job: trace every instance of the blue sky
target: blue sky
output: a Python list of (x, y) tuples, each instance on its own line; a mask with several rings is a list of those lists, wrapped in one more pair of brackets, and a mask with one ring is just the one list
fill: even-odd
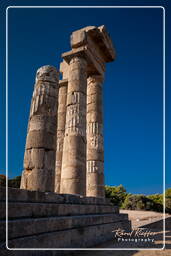
[[(78, 9), (24, 9), (9, 9), (9, 68), (8, 83), (9, 95), (8, 99), (9, 105), (9, 176), (12, 177), (21, 174), (29, 113), (31, 99), (36, 71), (40, 66), (50, 64), (59, 68), (62, 53), (70, 49), (69, 39), (71, 32), (85, 26), (92, 25), (98, 26), (104, 24), (109, 32), (116, 48), (117, 57), (115, 62), (107, 64), (104, 85), (104, 128), (105, 150), (105, 184), (110, 185), (116, 185), (123, 184), (130, 193), (162, 193), (162, 138), (163, 130), (162, 126), (163, 84), (163, 55), (162, 51), (163, 43), (162, 37), (163, 29), (163, 10), (159, 8), (123, 9), (119, 8), (111, 9), (94, 9), (90, 8)], [(4, 104), (1, 105), (3, 123), (1, 127), (0, 140), (5, 147), (5, 121)], [(168, 159), (166, 163), (167, 187), (171, 186), (171, 176), (169, 172), (170, 164)], [(5, 166), (5, 150), (1, 153), (0, 171), (4, 174)], [(40, 5), (39, 1), (16, 1), (16, 5), (23, 5), (23, 2), (28, 5), (36, 4)], [(61, 1), (48, 1), (48, 5), (60, 5)], [(166, 157), (170, 154), (170, 146), (166, 146)], [(163, 5), (161, 1), (153, 1), (153, 5)], [(103, 1), (94, 2), (94, 5), (104, 5)], [(142, 5), (146, 5), (147, 1), (135, 1)], [(3, 65), (5, 55), (3, 51), (1, 61)], [(169, 130), (170, 124), (169, 117), (166, 124)], [(47, 1), (41, 1), (41, 5), (47, 5)], [(5, 87), (3, 87), (2, 96), (5, 96)], [(1, 24), (2, 31), (4, 36), (5, 29)], [(167, 35), (166, 47), (168, 45), (169, 39)], [(72, 1), (66, 2), (66, 4), (72, 5)], [(166, 82), (170, 79), (166, 75)], [(113, 5), (111, 0), (108, 5)], [(11, 5), (15, 5), (14, 0)], [(169, 108), (169, 102), (166, 106)], [(125, 3), (127, 1), (119, 1)]]

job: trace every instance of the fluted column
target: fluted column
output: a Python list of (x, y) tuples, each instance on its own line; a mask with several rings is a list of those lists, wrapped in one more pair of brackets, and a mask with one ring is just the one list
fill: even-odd
[(83, 57), (73, 56), (69, 64), (68, 80), (67, 103), (66, 121), (64, 142), (63, 151), (62, 163), (61, 182), (60, 193), (64, 193), (84, 195), (86, 194), (86, 101), (87, 79), (87, 65), (86, 61)]
[(41, 191), (54, 191), (54, 180), (55, 166), (56, 144), (57, 113), (58, 80), (58, 73), (55, 67), (48, 66), (44, 66), (37, 70), (36, 81), (33, 94), (31, 105), (28, 127), (25, 152), (24, 159), (24, 170), (22, 174), (21, 184), (21, 188), (23, 189)]
[(105, 197), (104, 190), (104, 157), (103, 134), (103, 124), (102, 101), (102, 88), (103, 76), (90, 76), (87, 80), (87, 188), (86, 195), (96, 197)]
[(61, 172), (62, 164), (63, 146), (65, 130), (66, 114), (66, 107), (67, 93), (67, 89), (68, 81), (66, 80), (61, 80), (59, 84), (58, 103), (58, 107), (57, 126), (57, 139), (56, 158), (55, 179), (55, 191), (56, 193), (60, 193)]

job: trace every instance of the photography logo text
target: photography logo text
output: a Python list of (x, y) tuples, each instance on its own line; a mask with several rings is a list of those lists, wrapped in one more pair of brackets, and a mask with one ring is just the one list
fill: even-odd
[(118, 228), (117, 230), (113, 230), (115, 240), (117, 240), (117, 242), (132, 242), (139, 243), (137, 242), (150, 243), (154, 243), (154, 238), (155, 232), (151, 232), (149, 229), (145, 228), (140, 228), (134, 229), (130, 231), (128, 231)]

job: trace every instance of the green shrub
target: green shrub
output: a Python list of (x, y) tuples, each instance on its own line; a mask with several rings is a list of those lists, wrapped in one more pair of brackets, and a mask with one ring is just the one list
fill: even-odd
[(165, 201), (166, 211), (167, 213), (171, 213), (171, 188), (168, 188), (165, 192)]
[(9, 179), (8, 181), (8, 185), (9, 187), (20, 188), (21, 178), (21, 176), (18, 176), (12, 179)]
[(124, 185), (120, 185), (118, 186), (105, 186), (105, 194), (107, 198), (110, 198), (112, 203), (117, 206), (121, 206), (125, 199), (127, 195), (126, 189), (122, 186)]
[(152, 200), (156, 203), (159, 204), (163, 204), (163, 194), (155, 194), (147, 196), (148, 198)]
[(163, 210), (163, 208), (162, 204), (157, 203), (152, 200), (153, 199), (146, 197), (148, 196), (142, 195), (135, 195), (129, 194), (126, 198), (122, 206), (123, 209), (138, 210), (146, 210), (159, 211), (159, 212)]

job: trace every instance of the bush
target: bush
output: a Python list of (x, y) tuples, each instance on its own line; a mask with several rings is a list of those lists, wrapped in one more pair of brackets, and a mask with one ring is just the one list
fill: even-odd
[(146, 199), (144, 195), (135, 195), (129, 194), (126, 198), (122, 206), (123, 209), (137, 210), (141, 210), (145, 209), (146, 205), (145, 203), (145, 199)]
[[(125, 188), (121, 185), (119, 186), (105, 186), (105, 193), (107, 198), (110, 198), (112, 203), (124, 209), (137, 210), (147, 210), (152, 211), (163, 212), (163, 194), (155, 194), (147, 196), (143, 195), (136, 195), (128, 193), (127, 193)], [(166, 205), (166, 211), (167, 213), (171, 213), (171, 188), (170, 188), (166, 190), (165, 195), (166, 201), (165, 199)]]
[[(21, 176), (18, 176), (14, 178), (8, 180), (8, 185), (9, 187), (20, 188), (21, 178)], [(0, 174), (0, 186), (6, 186), (6, 176), (2, 174)]]
[(167, 213), (171, 213), (171, 188), (170, 188), (166, 190), (165, 193), (165, 201), (166, 211)]
[(159, 204), (163, 204), (163, 194), (155, 194), (147, 196), (148, 198), (152, 200), (156, 203)]
[(20, 188), (21, 178), (21, 176), (18, 176), (12, 179), (9, 179), (8, 184), (9, 187)]
[(110, 198), (112, 203), (117, 206), (121, 206), (125, 199), (127, 195), (126, 189), (122, 186), (124, 185), (120, 185), (118, 186), (105, 186), (105, 194), (107, 198)]
[(162, 204), (157, 203), (152, 200), (153, 199), (146, 197), (148, 196), (142, 195), (135, 195), (129, 194), (126, 198), (122, 206), (123, 209), (138, 210), (145, 210), (160, 211), (158, 212), (163, 211), (163, 207)]

